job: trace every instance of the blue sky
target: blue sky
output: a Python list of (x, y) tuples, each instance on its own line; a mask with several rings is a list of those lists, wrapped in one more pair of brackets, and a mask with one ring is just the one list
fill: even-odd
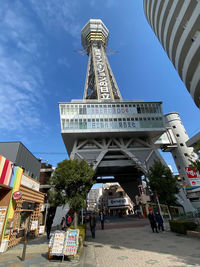
[[(174, 112), (179, 112), (189, 137), (200, 131), (199, 120), (200, 111), (196, 106), (156, 37), (148, 24), (144, 15), (142, 0), (54, 0), (1, 0), (0, 17), (0, 135), (0, 141), (21, 141), (36, 156), (48, 161), (54, 166), (60, 161), (66, 158), (66, 150), (60, 134), (60, 123), (58, 107), (58, 102), (71, 101), (71, 99), (82, 99), (87, 63), (87, 56), (82, 56), (74, 51), (81, 48), (80, 31), (90, 18), (101, 18), (110, 31), (109, 48), (119, 52), (109, 57), (110, 63), (122, 95), (124, 99), (142, 99), (146, 101), (163, 101), (163, 113)], [(171, 154), (165, 153), (164, 158), (175, 169)], [(58, 154), (39, 154), (35, 152), (53, 152)]]

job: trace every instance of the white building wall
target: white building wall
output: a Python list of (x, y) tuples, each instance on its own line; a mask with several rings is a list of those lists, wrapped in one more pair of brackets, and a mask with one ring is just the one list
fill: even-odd
[(182, 180), (182, 183), (186, 185), (186, 184), (190, 184), (185, 171), (185, 167), (187, 167), (191, 164), (190, 159), (194, 160), (197, 159), (197, 155), (193, 152), (193, 148), (187, 147), (186, 142), (187, 142), (189, 138), (178, 113), (174, 112), (175, 113), (170, 113), (165, 115), (166, 122), (166, 126), (167, 128), (171, 128), (176, 139), (177, 143), (177, 147), (172, 150), (171, 152), (175, 162), (178, 171)]

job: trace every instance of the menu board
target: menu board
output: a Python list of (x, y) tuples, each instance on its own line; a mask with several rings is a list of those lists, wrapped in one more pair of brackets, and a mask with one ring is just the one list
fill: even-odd
[(4, 223), (6, 215), (7, 207), (5, 206), (1, 206), (0, 209), (0, 236), (1, 236), (4, 225)]
[(38, 227), (38, 221), (32, 221), (31, 225), (31, 229), (29, 230), (36, 230)]
[(68, 230), (66, 234), (66, 238), (64, 246), (63, 253), (65, 255), (76, 255), (78, 247), (78, 243), (79, 231), (78, 229), (74, 230)]
[(44, 225), (40, 225), (39, 228), (39, 234), (44, 234), (45, 230), (45, 226)]
[(52, 241), (51, 239), (52, 244), (51, 246), (51, 250), (50, 254), (52, 255), (59, 256), (63, 256), (63, 250), (65, 239), (65, 235), (67, 234), (63, 231), (56, 231), (54, 235)]

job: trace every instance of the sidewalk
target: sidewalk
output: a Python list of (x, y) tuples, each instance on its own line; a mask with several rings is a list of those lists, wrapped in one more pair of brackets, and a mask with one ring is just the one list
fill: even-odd
[(96, 238), (92, 239), (89, 232), (87, 232), (87, 241), (85, 242), (84, 253), (82, 262), (82, 266), (87, 267), (130, 267), (134, 266), (145, 267), (149, 266), (170, 267), (181, 266), (179, 267), (200, 266), (200, 244), (199, 239), (192, 238), (167, 231), (162, 233), (152, 233), (149, 225), (144, 227), (118, 229), (100, 230), (96, 232)]
[(8, 250), (6, 253), (0, 254), (0, 266), (3, 267), (42, 267), (65, 266), (88, 267), (131, 267), (135, 266), (142, 267), (154, 266), (161, 267), (173, 267), (177, 266), (184, 267), (200, 266), (200, 243), (199, 239), (176, 234), (166, 230), (164, 233), (152, 233), (147, 220), (137, 220), (131, 223), (125, 220), (120, 222), (115, 223), (111, 221), (105, 224), (105, 230), (100, 230), (99, 224), (97, 225), (96, 238), (92, 239), (89, 229), (86, 233), (86, 240), (84, 244), (84, 248), (79, 263), (75, 260), (71, 262), (67, 261), (62, 262), (58, 261), (49, 261), (47, 257), (48, 255), (48, 243), (45, 235), (33, 240), (29, 240), (27, 248), (26, 259), (23, 263), (20, 259), (22, 254), (23, 244), (21, 244)]

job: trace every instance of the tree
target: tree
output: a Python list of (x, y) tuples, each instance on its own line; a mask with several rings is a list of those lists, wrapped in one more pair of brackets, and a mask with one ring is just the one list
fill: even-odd
[(95, 172), (91, 166), (84, 160), (79, 161), (75, 159), (74, 160), (70, 159), (71, 160), (64, 160), (58, 164), (58, 166), (55, 171), (51, 179), (50, 178), (50, 183), (52, 186), (52, 190), (49, 191), (49, 202), (54, 206), (58, 206), (68, 204), (70, 208), (74, 210), (74, 224), (77, 229), (77, 212), (79, 212), (81, 208), (85, 206), (87, 195), (89, 191), (94, 183), (93, 179)]
[(159, 161), (154, 161), (154, 163), (149, 169), (149, 171), (147, 175), (148, 179), (147, 182), (151, 189), (154, 194), (159, 197), (159, 201), (163, 204), (166, 204), (169, 209), (169, 205), (174, 204), (176, 200), (176, 196), (175, 196), (179, 191), (179, 187), (176, 179), (173, 175), (170, 169), (164, 165)]

